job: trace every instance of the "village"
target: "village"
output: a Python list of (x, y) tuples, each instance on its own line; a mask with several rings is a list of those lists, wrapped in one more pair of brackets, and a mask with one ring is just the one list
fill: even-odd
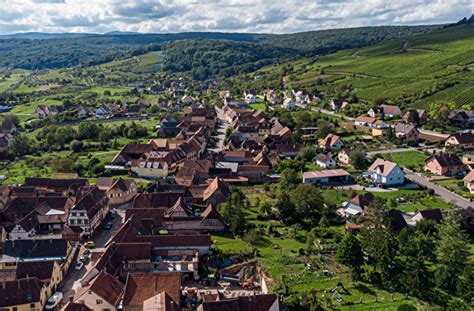
[[(418, 109), (400, 110), (398, 106), (382, 104), (355, 118), (345, 116), (344, 112), (351, 104), (346, 101), (323, 99), (321, 95), (295, 90), (280, 100), (272, 90), (260, 95), (251, 90), (241, 95), (219, 90), (219, 105), (204, 104), (188, 95), (182, 97), (179, 105), (166, 107), (170, 111), (161, 116), (154, 129), (155, 137), (144, 143), (126, 143), (104, 168), (118, 177), (99, 177), (93, 182), (79, 176), (26, 177), (22, 184), (1, 185), (0, 210), (1, 228), (0, 261), (1, 299), (2, 310), (44, 309), (83, 310), (280, 310), (280, 297), (270, 290), (273, 277), (256, 261), (226, 263), (217, 254), (215, 235), (238, 231), (238, 222), (246, 222), (224, 209), (236, 192), (264, 189), (292, 178), (298, 183), (311, 185), (312, 191), (350, 191), (353, 196), (325, 208), (334, 210), (347, 235), (356, 235), (366, 223), (367, 209), (379, 195), (389, 195), (394, 206), (387, 214), (396, 233), (425, 219), (440, 223), (450, 210), (472, 209), (474, 193), (474, 132), (465, 128), (453, 133), (440, 133), (423, 130), (420, 125), (427, 120), (426, 111)], [(312, 112), (328, 118), (314, 126), (290, 125), (277, 115)], [(408, 207), (417, 200), (403, 196), (411, 192), (426, 193), (440, 203), (414, 209)], [(449, 117), (461, 124), (473, 124), (473, 111), (452, 111)], [(3, 123), (0, 143), (6, 149), (15, 132), (15, 125)], [(78, 112), (82, 116), (95, 114), (99, 120), (106, 118), (111, 108), (101, 107), (94, 111), (80, 106)], [(52, 118), (56, 112), (44, 106), (38, 106), (36, 112), (39, 118)]]

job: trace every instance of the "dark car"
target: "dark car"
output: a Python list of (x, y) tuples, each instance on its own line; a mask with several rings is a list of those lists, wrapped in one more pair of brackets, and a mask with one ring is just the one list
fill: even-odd
[(107, 230), (111, 229), (113, 225), (112, 222), (108, 222), (104, 225), (104, 229)]

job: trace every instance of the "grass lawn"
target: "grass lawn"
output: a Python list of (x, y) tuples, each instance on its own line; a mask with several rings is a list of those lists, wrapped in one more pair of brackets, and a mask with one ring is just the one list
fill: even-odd
[(450, 179), (435, 181), (433, 182), (457, 194), (466, 198), (474, 198), (474, 195), (472, 194), (465, 188), (464, 184), (461, 185), (463, 186), (458, 185), (458, 182), (464, 183), (463, 182), (462, 179), (456, 179), (452, 178), (454, 179)]
[(267, 105), (263, 103), (254, 103), (254, 104), (249, 104), (250, 108), (257, 110), (260, 110), (266, 112), (267, 110)]
[(406, 152), (401, 152), (382, 154), (382, 156), (384, 159), (392, 161), (398, 164), (399, 166), (412, 168), (417, 171), (422, 170), (425, 162), (428, 156), (423, 153), (418, 151), (404, 151)]

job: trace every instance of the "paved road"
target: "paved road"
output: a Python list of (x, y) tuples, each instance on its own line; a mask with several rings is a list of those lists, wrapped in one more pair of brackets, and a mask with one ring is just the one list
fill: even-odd
[(219, 108), (216, 106), (217, 117), (219, 122), (218, 121), (217, 130), (217, 136), (215, 136), (216, 140), (216, 146), (213, 148), (209, 148), (208, 151), (213, 153), (217, 153), (223, 150), (224, 146), (225, 134), (230, 125), (225, 118), (223, 110)]
[(405, 176), (407, 179), (418, 184), (434, 190), (435, 193), (440, 196), (446, 201), (453, 204), (462, 209), (470, 207), (474, 207), (474, 203), (452, 192), (451, 192), (444, 188), (430, 181), (419, 173), (412, 172), (407, 170), (405, 170), (406, 175)]
[(439, 152), (443, 150), (440, 148), (436, 148), (421, 146), (419, 147), (410, 147), (398, 148), (386, 149), (371, 151), (367, 152), (367, 155), (370, 156), (378, 154), (396, 153), (410, 151), (427, 151), (431, 153), (435, 151)]

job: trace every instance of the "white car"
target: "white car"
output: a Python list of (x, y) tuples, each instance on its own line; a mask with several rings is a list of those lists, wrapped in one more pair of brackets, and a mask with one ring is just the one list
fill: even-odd
[(55, 292), (48, 300), (45, 306), (45, 309), (50, 310), (51, 310), (58, 306), (61, 302), (63, 298), (63, 296), (62, 292)]

